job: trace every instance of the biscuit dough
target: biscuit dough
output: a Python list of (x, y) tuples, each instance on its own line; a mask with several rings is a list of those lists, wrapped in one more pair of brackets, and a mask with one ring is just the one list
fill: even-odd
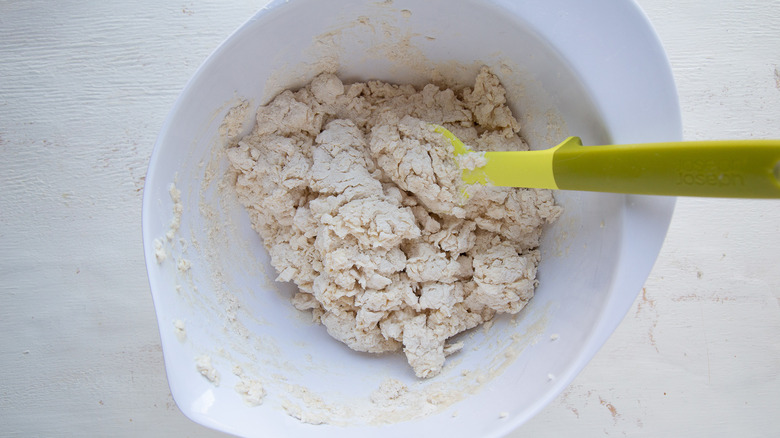
[(505, 91), (497, 77), (483, 67), (472, 87), (455, 90), (428, 84), (423, 89), (374, 81), (345, 85), (336, 75), (324, 73), (298, 91), (285, 90), (267, 105), (258, 108), (254, 130), (227, 149), (239, 199), (246, 208), (269, 253), (280, 282), (294, 281), (300, 290), (291, 300), (296, 309), (310, 310), (332, 336), (358, 351), (378, 353), (403, 350), (417, 377), (432, 377), (440, 372), (447, 355), (459, 349), (463, 344), (447, 344), (448, 338), (492, 319), (497, 312), (518, 313), (533, 295), (540, 256), (538, 248), (543, 225), (556, 219), (561, 211), (547, 190), (467, 186), (468, 201), (461, 194), (460, 170), (447, 140), (429, 128), (429, 122), (445, 126), (476, 151), (527, 150), (517, 122), (506, 105)]

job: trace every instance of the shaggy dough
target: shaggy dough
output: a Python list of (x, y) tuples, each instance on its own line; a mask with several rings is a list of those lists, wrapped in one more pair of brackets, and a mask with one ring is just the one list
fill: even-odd
[(374, 81), (346, 85), (333, 74), (321, 74), (302, 90), (281, 92), (271, 103), (258, 109), (254, 130), (227, 150), (237, 191), (268, 251), (280, 281), (295, 281), (300, 291), (291, 299), (297, 309), (310, 310), (332, 336), (358, 351), (377, 353), (402, 350), (418, 377), (432, 377), (441, 371), (446, 355), (459, 349), (461, 344), (448, 345), (448, 338), (492, 319), (497, 312), (516, 313), (533, 297), (542, 225), (556, 219), (561, 211), (548, 190), (467, 186), (468, 202), (461, 196), (460, 172), (447, 139), (429, 129), (429, 123), (442, 124), (477, 151), (528, 150), (518, 133), (519, 126), (506, 104), (505, 91), (497, 77), (483, 67), (473, 87), (460, 90), (444, 89), (430, 84), (419, 90), (410, 85), (396, 85)]

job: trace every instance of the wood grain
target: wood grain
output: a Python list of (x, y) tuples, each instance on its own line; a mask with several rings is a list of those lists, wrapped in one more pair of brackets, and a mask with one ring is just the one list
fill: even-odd
[(145, 272), (140, 231), (141, 198), (147, 163), (159, 129), (180, 90), (200, 63), (233, 30), (254, 13), (264, 2), (233, 2), (226, 8), (219, 2), (190, 2), (0, 1), (0, 194), (0, 349), (0, 435), (39, 436), (81, 435), (124, 436), (217, 435), (183, 418), (173, 402), (165, 378), (157, 326)]
[[(0, 436), (222, 436), (186, 420), (174, 405), (167, 387), (153, 306), (146, 279), (140, 235), (140, 207), (146, 166), (157, 134), (179, 91), (208, 53), (266, 2), (261, 0), (160, 2), (0, 0), (0, 309)], [(611, 340), (566, 391), (512, 437), (605, 436), (776, 436), (780, 403), (780, 210), (779, 202), (680, 199), (664, 249), (641, 295)], [(686, 139), (780, 137), (780, 1), (640, 0), (669, 55), (678, 85)]]

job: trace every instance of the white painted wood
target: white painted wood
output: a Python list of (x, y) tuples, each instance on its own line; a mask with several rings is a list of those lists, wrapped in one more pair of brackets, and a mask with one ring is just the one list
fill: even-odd
[[(261, 0), (159, 2), (0, 0), (0, 334), (0, 435), (37, 436), (222, 436), (186, 420), (174, 405), (167, 388), (153, 307), (145, 276), (140, 235), (140, 208), (144, 173), (154, 140), (177, 94), (203, 59), (232, 31), (265, 2)], [(628, 435), (633, 436), (774, 436), (780, 427), (780, 202), (681, 199), (662, 253), (641, 296), (608, 343), (573, 384), (544, 411), (510, 436), (529, 437)], [(669, 55), (678, 84), (686, 139), (780, 137), (780, 1), (641, 0)]]
[[(511, 438), (571, 436), (694, 437), (777, 437), (780, 430), (780, 241), (780, 201), (679, 199), (664, 247), (641, 296), (609, 341), (571, 386), (538, 416), (512, 434)], [(776, 31), (780, 13), (780, 1), (640, 0), (669, 55), (678, 88), (683, 117), (684, 137), (688, 140), (730, 138), (780, 138), (780, 32)]]

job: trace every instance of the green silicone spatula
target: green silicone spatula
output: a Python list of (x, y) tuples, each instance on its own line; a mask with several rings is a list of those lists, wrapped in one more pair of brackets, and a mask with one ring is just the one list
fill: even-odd
[[(583, 146), (579, 137), (570, 137), (551, 149), (534, 151), (484, 152), (485, 165), (472, 170), (463, 169), (462, 180), (468, 184), (478, 183), (499, 186), (657, 195), (747, 198), (780, 198), (780, 140), (696, 141), (619, 145)], [(453, 144), (456, 157), (473, 152), (448, 130), (438, 125), (433, 125), (433, 129), (443, 135)]]

